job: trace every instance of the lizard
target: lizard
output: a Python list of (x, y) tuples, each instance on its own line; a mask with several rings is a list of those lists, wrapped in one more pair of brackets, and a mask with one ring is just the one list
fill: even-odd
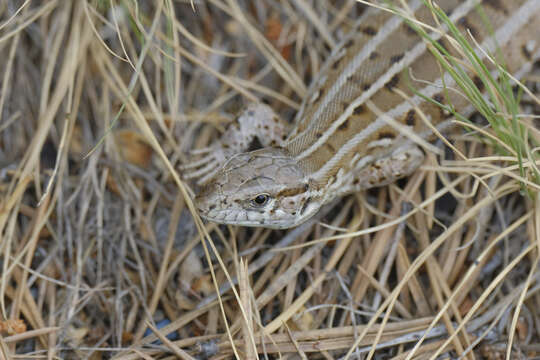
[[(266, 105), (261, 103), (251, 103), (213, 146), (194, 152), (205, 157), (184, 167), (188, 178), (198, 178), (202, 188), (194, 201), (202, 218), (219, 223), (280, 229), (297, 226), (316, 214), (323, 205), (347, 194), (389, 184), (414, 172), (423, 163), (424, 153), (420, 146), (404, 134), (403, 128), (415, 134), (424, 134), (427, 128), (419, 116), (418, 109), (434, 124), (445, 122), (453, 115), (439, 105), (450, 104), (456, 112), (470, 114), (474, 109), (459, 91), (442, 91), (457, 86), (449, 74), (443, 73), (424, 41), (403, 17), (370, 7), (358, 20), (354, 28), (335, 48), (310, 86), (294, 119), (294, 127), (289, 131), (287, 124)], [(463, 32), (468, 31), (478, 45), (475, 51), (495, 77), (500, 72), (486, 60), (486, 52), (494, 52), (498, 47), (505, 56), (507, 70), (518, 78), (527, 72), (540, 57), (540, 0), (483, 0), (481, 13), (477, 8), (479, 0), (445, 0), (437, 4)], [(436, 27), (433, 15), (422, 0), (411, 0), (407, 9), (416, 19)], [(455, 51), (444, 36), (445, 26), (440, 26), (441, 31), (429, 34), (451, 53)], [(418, 96), (407, 84), (409, 73), (422, 80)], [(247, 151), (255, 138), (260, 143), (261, 149)], [(494, 30), (488, 31), (481, 14), (487, 17)], [(480, 90), (485, 86), (476, 75), (473, 81)], [(393, 124), (387, 118), (396, 119)]]

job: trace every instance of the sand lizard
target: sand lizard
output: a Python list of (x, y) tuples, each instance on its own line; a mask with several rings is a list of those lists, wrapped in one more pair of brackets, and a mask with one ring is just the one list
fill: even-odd
[[(325, 203), (349, 193), (387, 184), (412, 173), (423, 161), (424, 155), (418, 146), (385, 120), (388, 116), (418, 134), (426, 129), (412, 104), (416, 105), (435, 124), (450, 117), (443, 109), (413, 93), (406, 83), (407, 73), (424, 81), (411, 84), (421, 93), (440, 103), (452, 104), (459, 113), (470, 113), (473, 109), (463, 97), (453, 90), (443, 94), (442, 85), (458, 87), (448, 74), (441, 75), (440, 68), (420, 37), (401, 17), (369, 8), (358, 21), (354, 29), (336, 47), (311, 85), (296, 117), (294, 128), (289, 132), (286, 124), (265, 104), (251, 104), (215, 145), (198, 153), (207, 153), (204, 158), (185, 167), (193, 172), (187, 176), (201, 177), (200, 184), (207, 183), (195, 200), (201, 215), (205, 218), (219, 223), (276, 228), (286, 228), (298, 225), (314, 215)], [(507, 69), (518, 77), (525, 73), (540, 56), (540, 0), (484, 0), (482, 10), (493, 26), (494, 32), (487, 31), (477, 7), (478, 1), (443, 0), (439, 5), (462, 31), (469, 31), (482, 49), (493, 53), (497, 45), (505, 56)], [(408, 5), (417, 20), (434, 25), (433, 16), (421, 0), (411, 0)], [(435, 32), (432, 37), (452, 52), (447, 39)], [(254, 138), (258, 138), (263, 148), (245, 153)], [(476, 53), (487, 63), (485, 54), (477, 48)]]

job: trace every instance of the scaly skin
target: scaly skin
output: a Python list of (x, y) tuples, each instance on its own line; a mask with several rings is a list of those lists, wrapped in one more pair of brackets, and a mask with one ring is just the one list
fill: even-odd
[[(423, 152), (396, 128), (388, 124), (384, 117), (391, 117), (415, 133), (423, 133), (426, 128), (411, 104), (418, 106), (435, 125), (449, 118), (439, 107), (412, 93), (405, 81), (405, 68), (423, 83), (411, 83), (423, 94), (441, 103), (450, 102), (459, 113), (466, 114), (472, 111), (470, 104), (455, 91), (448, 91), (448, 96), (440, 89), (443, 82), (438, 65), (419, 36), (398, 17), (370, 9), (359, 21), (355, 32), (346, 37), (331, 55), (311, 87), (297, 115), (294, 128), (286, 139), (282, 138), (283, 130), (282, 122), (264, 105), (251, 105), (249, 116), (257, 118), (256, 127), (266, 129), (266, 134), (258, 138), (268, 138), (269, 124), (275, 124), (282, 132), (270, 140), (272, 144), (256, 151), (221, 157), (225, 159), (201, 172), (212, 174), (204, 179), (209, 181), (195, 200), (203, 218), (220, 223), (277, 228), (286, 228), (298, 225), (312, 216), (326, 203), (345, 194), (390, 183), (413, 172), (423, 161)], [(483, 27), (481, 18), (475, 10), (476, 1), (444, 0), (444, 9), (461, 29), (469, 29), (483, 50), (495, 51), (493, 36), (505, 57), (508, 70), (519, 78), (540, 55), (540, 0), (510, 0), (486, 1), (483, 8), (495, 31), (492, 37)], [(433, 25), (433, 17), (419, 0), (414, 0), (409, 3), (417, 19)], [(243, 126), (236, 126), (236, 135), (248, 140), (258, 132), (249, 130), (252, 121), (244, 121)], [(446, 74), (443, 83), (448, 87), (457, 87), (452, 78)], [(442, 45), (455, 54), (447, 40), (441, 40)], [(225, 150), (222, 143), (211, 151), (218, 153)], [(477, 48), (478, 57), (485, 60), (484, 53)], [(239, 152), (247, 150), (239, 146), (234, 150)], [(485, 61), (487, 67), (493, 69), (492, 63)], [(431, 34), (435, 39), (441, 35)], [(404, 100), (403, 93), (410, 98)]]

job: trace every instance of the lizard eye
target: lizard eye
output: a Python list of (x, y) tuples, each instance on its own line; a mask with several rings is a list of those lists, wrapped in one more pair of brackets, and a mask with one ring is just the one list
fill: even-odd
[(252, 205), (259, 207), (264, 206), (268, 201), (270, 197), (268, 194), (259, 194), (251, 200)]

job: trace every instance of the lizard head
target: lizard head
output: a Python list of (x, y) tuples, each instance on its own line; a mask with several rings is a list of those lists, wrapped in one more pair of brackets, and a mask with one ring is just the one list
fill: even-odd
[(265, 148), (255, 151), (236, 155), (229, 159), (214, 177), (212, 181), (204, 187), (195, 200), (202, 217), (208, 220), (220, 223), (247, 226), (257, 226), (273, 228), (286, 228), (298, 225), (313, 215), (319, 208), (311, 193), (310, 183), (305, 180), (303, 171), (296, 161), (283, 149), (273, 148)]

